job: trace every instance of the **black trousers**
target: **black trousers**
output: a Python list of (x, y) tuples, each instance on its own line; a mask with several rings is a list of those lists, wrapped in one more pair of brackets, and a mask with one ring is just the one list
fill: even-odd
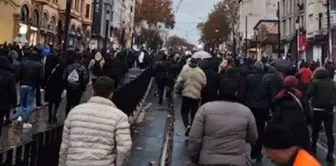
[(66, 99), (67, 103), (66, 101), (66, 115), (68, 115), (68, 114), (73, 107), (74, 107), (81, 103), (80, 102), (83, 92), (80, 90), (67, 90)]
[(156, 81), (158, 93), (159, 104), (162, 104), (163, 102), (163, 97), (165, 89), (165, 81), (163, 80), (156, 79)]
[[(181, 114), (183, 122), (185, 126), (186, 127), (187, 127), (191, 124), (192, 124), (194, 117), (198, 109), (199, 105), (199, 100), (187, 97), (183, 97), (182, 99)], [(190, 123), (189, 120), (189, 113), (190, 115)]]
[(48, 106), (48, 114), (49, 120), (52, 120), (52, 118), (56, 118), (58, 109), (60, 104), (59, 102), (55, 103), (56, 102), (50, 102)]
[(316, 150), (316, 146), (318, 138), (318, 135), (321, 128), (322, 122), (323, 122), (325, 130), (325, 133), (327, 137), (328, 153), (333, 153), (335, 141), (334, 142), (333, 129), (334, 115), (332, 110), (328, 111), (328, 110), (324, 111), (314, 111), (313, 123), (312, 140), (312, 144), (313, 150)]
[(36, 93), (35, 91), (36, 95), (36, 106), (42, 106), (41, 95), (41, 90), (39, 85), (37, 86), (36, 87)]
[(257, 127), (258, 135), (259, 136), (257, 141), (255, 145), (252, 145), (251, 158), (254, 159), (262, 154), (261, 152), (262, 150), (263, 137), (265, 129), (267, 118), (268, 120), (269, 114), (269, 110), (267, 109), (254, 108), (250, 108), (255, 118)]
[(4, 117), (3, 119), (3, 116), (0, 116), (0, 137), (2, 135), (3, 121)]

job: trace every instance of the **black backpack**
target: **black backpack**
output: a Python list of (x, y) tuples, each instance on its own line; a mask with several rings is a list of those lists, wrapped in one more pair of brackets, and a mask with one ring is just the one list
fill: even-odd
[(96, 76), (100, 76), (102, 73), (102, 68), (100, 64), (101, 60), (98, 60), (94, 59), (94, 61), (95, 61), (93, 66), (92, 69), (92, 74)]

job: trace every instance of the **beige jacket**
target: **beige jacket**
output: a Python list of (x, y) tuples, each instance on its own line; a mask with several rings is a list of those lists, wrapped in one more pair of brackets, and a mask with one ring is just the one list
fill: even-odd
[(92, 97), (87, 103), (77, 106), (71, 110), (64, 124), (63, 137), (60, 151), (59, 166), (123, 166), (126, 160), (130, 154), (132, 143), (130, 132), (128, 119), (127, 115), (117, 108), (111, 101), (111, 100), (100, 97)]
[(196, 99), (201, 99), (201, 92), (204, 87), (205, 87), (207, 82), (205, 72), (204, 74), (203, 70), (198, 67), (193, 68), (191, 67), (187, 67), (183, 69), (179, 75), (174, 88), (176, 93), (182, 94), (182, 96), (191, 98)]
[(235, 98), (231, 101), (220, 101), (208, 102), (200, 107), (196, 114), (189, 134), (189, 139), (187, 151), (190, 159), (195, 163), (207, 165), (223, 165), (246, 166), (248, 165), (246, 143), (255, 143), (258, 137), (257, 129), (254, 117), (249, 108), (237, 102), (234, 102)]

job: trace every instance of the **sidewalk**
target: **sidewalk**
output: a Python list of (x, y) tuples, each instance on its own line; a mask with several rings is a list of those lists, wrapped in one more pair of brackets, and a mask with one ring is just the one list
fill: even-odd
[(157, 104), (157, 97), (153, 96), (153, 89), (149, 92), (147, 102), (151, 106), (144, 112), (140, 113), (136, 123), (131, 130), (133, 143), (132, 147), (132, 151), (126, 166), (139, 166), (158, 165), (161, 153), (163, 142), (163, 138), (165, 130), (165, 126), (168, 106), (166, 102), (161, 106)]

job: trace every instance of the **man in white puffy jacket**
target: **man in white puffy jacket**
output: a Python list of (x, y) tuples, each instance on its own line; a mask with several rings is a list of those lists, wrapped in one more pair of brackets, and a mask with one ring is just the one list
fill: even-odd
[(93, 86), (93, 95), (87, 103), (79, 105), (72, 109), (67, 117), (64, 125), (63, 138), (60, 151), (59, 166), (121, 166), (125, 165), (125, 161), (130, 154), (132, 143), (130, 132), (130, 126), (127, 115), (117, 108), (111, 100), (114, 85), (113, 80), (107, 77), (99, 77)]

